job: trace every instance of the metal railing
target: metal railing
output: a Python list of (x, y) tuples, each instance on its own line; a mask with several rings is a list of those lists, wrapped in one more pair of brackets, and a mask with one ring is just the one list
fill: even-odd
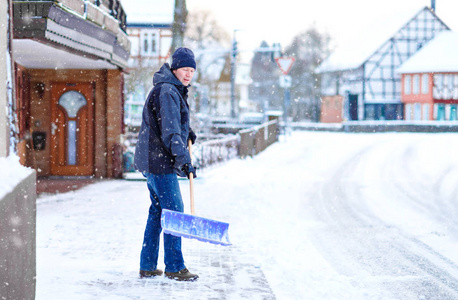
[(268, 122), (248, 129), (242, 130), (238, 133), (240, 137), (239, 157), (243, 158), (247, 156), (252, 156), (256, 155), (264, 150), (269, 146), (278, 140), (279, 132), (278, 120), (273, 120)]
[(212, 140), (197, 144), (193, 149), (193, 162), (200, 168), (205, 168), (214, 164), (232, 159), (238, 157), (243, 158), (256, 155), (264, 150), (278, 140), (279, 132), (279, 125), (278, 120), (272, 120), (272, 121), (240, 131), (233, 136), (221, 139)]
[[(244, 158), (248, 156), (253, 156), (261, 152), (278, 140), (279, 134), (279, 123), (277, 119), (271, 121), (239, 132), (239, 133), (219, 139), (215, 139), (197, 143), (192, 147), (193, 156), (192, 160), (194, 165), (201, 169), (239, 157)], [(124, 172), (134, 172), (133, 166), (126, 169), (126, 165), (131, 166), (133, 165), (134, 142), (130, 145), (132, 148), (130, 157), (124, 162)]]
[(200, 168), (205, 168), (214, 164), (232, 159), (238, 157), (239, 147), (239, 141), (240, 139), (238, 135), (233, 136), (221, 139), (212, 140), (197, 144), (193, 149), (193, 163)]

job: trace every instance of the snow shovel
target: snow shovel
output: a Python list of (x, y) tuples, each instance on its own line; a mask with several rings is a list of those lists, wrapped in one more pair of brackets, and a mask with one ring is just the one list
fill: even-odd
[[(205, 242), (227, 246), (231, 245), (228, 234), (228, 230), (229, 224), (205, 218), (194, 216), (194, 201), (193, 178), (192, 172), (189, 179), (190, 183), (190, 193), (191, 215), (165, 209), (162, 210), (161, 223), (164, 233), (170, 234), (176, 236), (194, 239)], [(192, 158), (192, 152), (191, 148), (192, 144), (189, 140), (188, 146), (190, 154)]]

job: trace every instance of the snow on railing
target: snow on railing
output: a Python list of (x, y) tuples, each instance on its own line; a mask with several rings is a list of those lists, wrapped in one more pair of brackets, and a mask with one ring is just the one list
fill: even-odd
[(232, 159), (238, 157), (238, 152), (240, 136), (238, 135), (233, 135), (233, 136), (220, 139), (212, 140), (197, 144), (193, 149), (193, 163), (200, 168), (204, 168), (214, 164)]
[(278, 140), (279, 131), (278, 120), (274, 120), (240, 131), (235, 135), (221, 139), (212, 140), (196, 144), (193, 149), (193, 163), (200, 168), (204, 168), (220, 162), (226, 161), (238, 157), (243, 158), (255, 155), (261, 152)]
[[(95, 1), (81, 0), (59, 0), (57, 2), (59, 6), (70, 11), (84, 19), (86, 19), (100, 26), (101, 27), (110, 31), (117, 35), (117, 38), (122, 40), (122, 44), (126, 44), (130, 49), (130, 41), (127, 41), (127, 35), (123, 32), (125, 24), (122, 24), (126, 21), (124, 19), (125, 13), (120, 5), (119, 0), (109, 4), (104, 4), (97, 5)], [(110, 5), (110, 8), (105, 5)]]
[[(192, 159), (193, 165), (201, 169), (236, 158), (244, 158), (248, 156), (253, 156), (261, 152), (278, 140), (279, 132), (279, 124), (277, 119), (272, 121), (240, 131), (236, 134), (217, 139), (208, 140), (203, 142), (197, 142), (192, 148), (193, 155)], [(133, 165), (134, 155), (134, 143), (130, 144), (132, 150), (124, 152), (123, 167), (125, 173), (136, 172)]]

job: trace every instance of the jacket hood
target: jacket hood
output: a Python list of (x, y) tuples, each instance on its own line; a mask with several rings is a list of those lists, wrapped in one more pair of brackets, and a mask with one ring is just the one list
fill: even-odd
[(175, 76), (172, 72), (168, 63), (165, 63), (160, 69), (159, 71), (154, 74), (153, 79), (153, 84), (156, 85), (160, 83), (167, 83), (172, 84), (178, 86), (183, 85)]

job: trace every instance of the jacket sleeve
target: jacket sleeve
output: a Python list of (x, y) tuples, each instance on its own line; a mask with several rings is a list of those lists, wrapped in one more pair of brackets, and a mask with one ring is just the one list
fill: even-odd
[(181, 135), (181, 122), (180, 101), (180, 97), (177, 95), (170, 89), (163, 86), (159, 99), (160, 103), (160, 121), (162, 142), (175, 159), (175, 166), (179, 171), (183, 165), (187, 163), (191, 163), (191, 159), (186, 147), (186, 141), (183, 141)]

